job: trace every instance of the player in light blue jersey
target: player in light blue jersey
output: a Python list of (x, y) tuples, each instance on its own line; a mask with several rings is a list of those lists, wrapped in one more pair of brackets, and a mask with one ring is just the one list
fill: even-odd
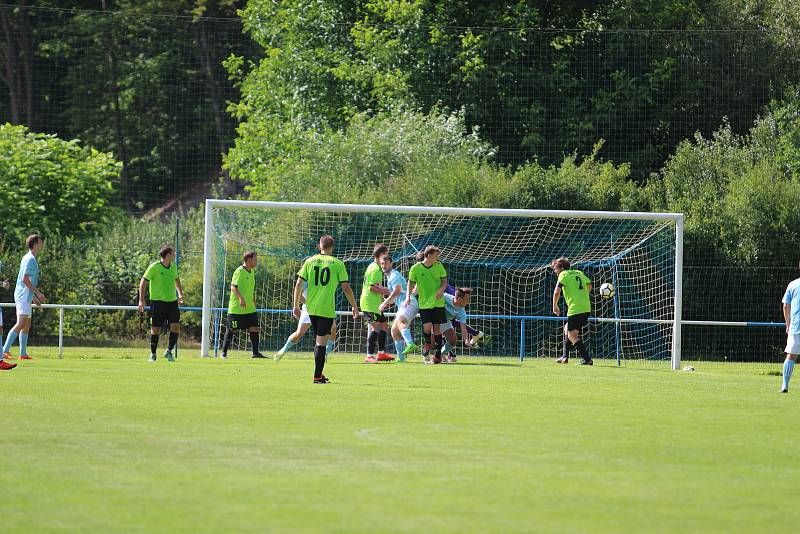
[(386, 286), (389, 291), (388, 297), (381, 304), (379, 309), (382, 314), (394, 303), (399, 303), (397, 312), (392, 325), (391, 334), (397, 350), (398, 361), (405, 361), (407, 354), (413, 352), (417, 347), (414, 343), (410, 328), (412, 322), (418, 311), (417, 299), (413, 295), (409, 305), (405, 307), (407, 288), (407, 282), (405, 278), (400, 272), (393, 268), (393, 259), (390, 254), (385, 254), (379, 260), (382, 270), (386, 277)]
[(16, 307), (17, 319), (16, 323), (9, 333), (3, 347), (2, 360), (7, 360), (12, 358), (10, 350), (15, 340), (19, 337), (20, 343), (20, 359), (31, 359), (27, 352), (28, 333), (31, 326), (32, 304), (39, 305), (45, 303), (45, 296), (37, 287), (40, 272), (38, 262), (36, 258), (44, 247), (44, 239), (36, 233), (27, 237), (26, 242), (29, 252), (22, 258), (14, 294)]
[(454, 327), (454, 323), (459, 323), (466, 326), (467, 316), (465, 308), (469, 305), (472, 291), (472, 288), (460, 287), (455, 289), (454, 294), (445, 293), (445, 312), (447, 321), (441, 325), (441, 331), (446, 340), (446, 344), (442, 351), (443, 354), (447, 353), (447, 361), (451, 363), (456, 363), (456, 355), (453, 349), (457, 343), (457, 335)]
[(783, 382), (780, 393), (788, 393), (789, 384), (797, 357), (800, 352), (800, 277), (789, 283), (782, 300), (782, 305), (783, 313), (786, 325), (787, 341), (785, 352), (786, 356), (783, 369)]

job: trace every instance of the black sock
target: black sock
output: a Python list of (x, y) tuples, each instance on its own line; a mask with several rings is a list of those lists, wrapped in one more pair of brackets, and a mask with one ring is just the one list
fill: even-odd
[(175, 347), (177, 343), (179, 335), (179, 333), (175, 332), (170, 332), (169, 337), (168, 346), (168, 350), (172, 351)]
[(315, 357), (315, 367), (314, 378), (317, 379), (322, 376), (325, 362), (326, 352), (326, 348), (323, 344), (323, 346), (316, 346), (314, 351)]
[(381, 330), (378, 334), (378, 348), (379, 352), (385, 352), (387, 339), (387, 332), (383, 330)]
[(564, 336), (563, 339), (562, 351), (562, 355), (564, 359), (568, 359), (569, 357), (569, 352), (572, 345), (572, 344), (567, 336)]
[(376, 346), (378, 341), (378, 332), (374, 330), (369, 334), (368, 341), (368, 349), (367, 351), (369, 355), (374, 355)]
[(434, 336), (435, 342), (435, 348), (436, 346), (435, 353), (438, 357), (439, 356), (441, 355), (441, 351), (443, 344), (443, 337), (440, 333), (440, 335), (436, 335)]
[(584, 344), (582, 340), (579, 339), (574, 345), (575, 346), (580, 357), (585, 360), (589, 359), (589, 357)]
[(252, 353), (254, 354), (258, 354), (259, 352), (259, 333), (260, 332), (257, 331), (253, 332), (249, 332), (249, 334), (252, 346)]
[(233, 333), (233, 329), (228, 328), (226, 332), (224, 339), (223, 346), (223, 351), (222, 349), (223, 354), (226, 354), (232, 343)]
[(159, 338), (159, 334), (151, 334), (150, 338), (150, 342), (151, 354), (155, 354), (157, 350), (157, 347)]

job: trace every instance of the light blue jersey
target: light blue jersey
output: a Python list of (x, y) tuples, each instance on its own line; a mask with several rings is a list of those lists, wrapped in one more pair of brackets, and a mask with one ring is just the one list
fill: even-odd
[(39, 274), (39, 266), (35, 256), (29, 251), (21, 261), (14, 294), (15, 301), (32, 303), (33, 294), (29, 288), (23, 282), (24, 275), (28, 275), (30, 282), (34, 287), (38, 286)]
[(783, 304), (789, 304), (791, 307), (790, 322), (788, 334), (793, 335), (800, 335), (800, 278), (799, 278), (792, 281), (788, 286), (782, 300)]
[(467, 323), (467, 316), (466, 311), (464, 307), (459, 307), (454, 305), (455, 296), (446, 293), (444, 294), (445, 304), (446, 318), (449, 320), (456, 319), (463, 323)]
[(404, 276), (397, 270), (393, 269), (387, 276), (387, 287), (391, 293), (394, 291), (395, 287), (399, 286), (402, 288), (401, 293), (396, 297), (395, 303), (399, 306), (405, 301), (407, 292), (407, 282)]

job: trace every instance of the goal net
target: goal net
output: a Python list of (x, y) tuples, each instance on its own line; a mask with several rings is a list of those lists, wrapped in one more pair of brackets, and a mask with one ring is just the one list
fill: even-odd
[[(375, 243), (386, 243), (395, 261), (395, 267), (406, 277), (418, 251), (429, 245), (438, 245), (450, 285), (473, 287), (468, 324), (486, 334), (487, 342), (469, 349), (459, 340), (459, 354), (482, 356), (509, 356), (521, 358), (556, 358), (560, 354), (564, 318), (552, 315), (552, 297), (557, 279), (550, 266), (554, 258), (565, 256), (592, 281), (592, 318), (583, 335), (592, 358), (624, 364), (636, 361), (676, 367), (679, 362), (681, 285), (682, 215), (670, 214), (334, 205), (224, 200), (206, 201), (202, 356), (217, 355), (222, 347), (232, 272), (241, 264), (244, 251), (257, 251), (256, 296), (263, 352), (278, 350), (298, 325), (291, 313), (292, 293), (298, 269), (306, 258), (316, 253), (319, 237), (328, 234), (336, 239), (335, 255), (344, 261), (357, 299)], [(368, 327), (363, 319), (353, 319), (342, 291), (337, 292), (338, 328), (335, 353), (364, 353)], [(313, 349), (313, 335), (309, 331), (295, 348), (294, 354), (306, 354)], [(617, 288), (613, 298), (601, 298), (597, 289), (605, 282)], [(246, 334), (237, 334), (234, 348), (246, 349), (249, 342)], [(415, 339), (421, 341), (421, 325), (414, 325)]]

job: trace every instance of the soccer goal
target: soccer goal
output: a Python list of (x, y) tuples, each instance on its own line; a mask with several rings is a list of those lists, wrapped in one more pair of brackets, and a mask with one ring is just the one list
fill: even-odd
[[(357, 299), (365, 270), (371, 261), (374, 243), (386, 243), (398, 268), (406, 277), (418, 250), (432, 244), (439, 246), (451, 285), (474, 288), (468, 312), (470, 325), (486, 333), (490, 341), (471, 350), (459, 345), (467, 354), (527, 358), (555, 358), (559, 356), (564, 318), (552, 316), (552, 295), (557, 280), (550, 267), (552, 260), (564, 255), (592, 280), (593, 317), (583, 335), (592, 358), (624, 364), (642, 362), (680, 367), (683, 229), (683, 214), (623, 212), (485, 209), (267, 202), (235, 200), (206, 200), (205, 209), (204, 275), (201, 356), (217, 355), (221, 346), (232, 271), (240, 264), (243, 252), (254, 249), (260, 257), (256, 275), (256, 302), (262, 334), (262, 350), (277, 350), (298, 325), (291, 313), (292, 291), (298, 269), (306, 257), (315, 254), (319, 237), (328, 233), (336, 239), (335, 255), (345, 262)], [(361, 353), (365, 348), (366, 324), (349, 316), (349, 305), (340, 293), (336, 353)], [(597, 290), (606, 281), (616, 288), (613, 298), (602, 298)], [(297, 348), (300, 352), (312, 350), (313, 338), (310, 332)], [(237, 340), (242, 348), (247, 342), (245, 335)]]

